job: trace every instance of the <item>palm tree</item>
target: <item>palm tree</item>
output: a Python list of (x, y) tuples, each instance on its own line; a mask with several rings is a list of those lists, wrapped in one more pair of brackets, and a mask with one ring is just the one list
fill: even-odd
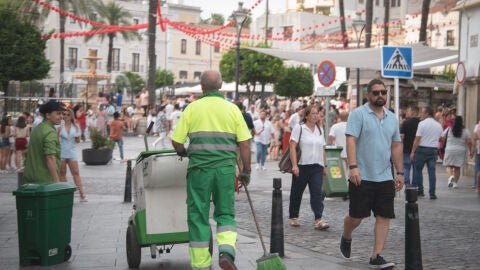
[(340, 17), (344, 19), (342, 20), (340, 20), (341, 31), (342, 33), (343, 47), (346, 48), (348, 47), (348, 39), (346, 34), (345, 15), (344, 0), (339, 0), (339, 9)]
[(371, 43), (372, 31), (373, 10), (373, 0), (367, 0), (366, 3), (366, 16), (365, 35), (365, 48), (370, 48)]
[[(125, 10), (120, 6), (113, 1), (106, 4), (101, 1), (93, 2), (93, 8), (98, 15), (98, 22), (104, 24), (122, 26), (130, 25), (130, 20), (132, 17), (131, 13)], [(117, 36), (117, 32), (111, 32), (103, 34), (98, 35), (102, 43), (105, 37), (109, 38), (108, 39), (107, 72), (108, 73), (112, 73), (112, 56), (114, 40)], [(141, 40), (141, 36), (135, 31), (121, 31), (120, 33), (123, 39), (129, 41), (135, 39)], [(94, 36), (86, 36), (84, 40), (88, 42)], [(93, 25), (92, 30), (98, 30), (99, 28)]]
[(384, 0), (385, 13), (384, 14), (384, 45), (388, 45), (389, 39), (388, 35), (389, 31), (389, 24), (390, 6), (390, 1), (388, 0)]
[(423, 0), (422, 5), (421, 25), (419, 35), (419, 42), (425, 42), (426, 40), (427, 32), (426, 34), (427, 28), (428, 18), (429, 14), (430, 0)]
[(149, 3), (148, 26), (148, 53), (149, 63), (148, 70), (147, 87), (149, 95), (149, 105), (154, 105), (156, 100), (155, 92), (156, 58), (155, 50), (156, 30), (156, 14), (158, 2), (157, 0), (150, 0)]

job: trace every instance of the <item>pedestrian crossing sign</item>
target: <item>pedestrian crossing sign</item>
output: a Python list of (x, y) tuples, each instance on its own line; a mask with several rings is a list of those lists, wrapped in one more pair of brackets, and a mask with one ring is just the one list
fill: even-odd
[(382, 60), (382, 77), (391, 78), (413, 78), (412, 59), (412, 47), (387, 46), (383, 46), (382, 49), (381, 62)]

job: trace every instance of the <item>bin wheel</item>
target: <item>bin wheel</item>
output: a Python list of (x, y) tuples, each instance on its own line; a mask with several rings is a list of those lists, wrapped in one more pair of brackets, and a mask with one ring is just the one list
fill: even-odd
[(71, 257), (72, 253), (72, 249), (70, 245), (68, 245), (65, 247), (64, 254), (64, 261), (68, 261)]
[(347, 195), (344, 195), (343, 197), (343, 201), (345, 201), (349, 199), (348, 193)]
[(129, 224), (126, 234), (126, 248), (127, 262), (129, 266), (129, 268), (138, 268), (140, 264), (141, 260), (141, 248), (138, 243), (136, 234), (136, 230), (135, 225), (131, 224)]

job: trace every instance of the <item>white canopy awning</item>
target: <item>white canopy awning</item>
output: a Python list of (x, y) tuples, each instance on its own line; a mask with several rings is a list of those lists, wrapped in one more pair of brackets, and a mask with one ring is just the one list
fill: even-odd
[[(338, 50), (307, 51), (291, 50), (269, 49), (248, 47), (249, 49), (285, 59), (306, 63), (315, 64), (319, 64), (323, 61), (328, 60), (332, 61), (337, 67), (363, 68), (377, 70), (381, 70), (381, 48), (366, 48), (360, 49)], [(411, 46), (413, 51), (413, 69), (421, 69), (449, 64), (453, 64), (458, 62), (458, 52), (453, 50), (432, 48), (418, 43)]]

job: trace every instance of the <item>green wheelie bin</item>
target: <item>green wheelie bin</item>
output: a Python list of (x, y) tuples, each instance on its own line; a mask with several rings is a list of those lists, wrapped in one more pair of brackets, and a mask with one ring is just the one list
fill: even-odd
[(348, 199), (348, 188), (343, 165), (340, 154), (341, 154), (343, 148), (339, 146), (326, 146), (327, 170), (327, 175), (324, 179), (322, 188), (325, 197), (341, 197), (344, 199)]
[(61, 263), (68, 260), (71, 256), (72, 250), (70, 246), (71, 234), (71, 224), (73, 201), (73, 197), (76, 187), (67, 183), (61, 182), (59, 183), (33, 183), (23, 185), (13, 192), (16, 197), (17, 218), (20, 264), (22, 266), (36, 265), (47, 266)]

